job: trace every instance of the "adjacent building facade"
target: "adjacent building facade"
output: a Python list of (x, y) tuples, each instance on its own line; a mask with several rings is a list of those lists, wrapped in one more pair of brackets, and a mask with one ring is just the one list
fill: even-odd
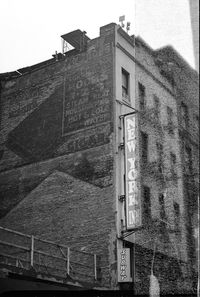
[[(160, 64), (160, 68), (163, 73), (169, 77), (167, 78), (173, 80), (176, 96), (178, 115), (178, 126), (179, 140), (181, 148), (181, 174), (183, 183), (185, 214), (187, 244), (188, 248), (189, 258), (194, 269), (198, 272), (198, 232), (199, 223), (198, 219), (199, 213), (199, 78), (196, 72), (188, 66), (175, 50), (169, 47), (167, 47), (157, 51), (157, 56)], [(163, 62), (168, 64), (164, 66)]]
[[(197, 180), (190, 186), (191, 192), (195, 183), (195, 195), (189, 193), (186, 175), (193, 176), (193, 168), (183, 149), (188, 144), (195, 159), (194, 168), (198, 157), (198, 145), (194, 138), (184, 134), (183, 120), (182, 93), (196, 121), (198, 116), (196, 109), (198, 102), (197, 86), (198, 82), (198, 75), (170, 48), (178, 65), (186, 65), (181, 68), (187, 87), (177, 71), (169, 69), (172, 56), (167, 47), (154, 52), (140, 37), (130, 36), (118, 25), (112, 23), (100, 28), (100, 37), (91, 40), (84, 32), (77, 30), (62, 36), (63, 40), (73, 46), (72, 50), (55, 55), (53, 59), (10, 73), (1, 74), (1, 140), (0, 149), (1, 217), (0, 226), (37, 236), (84, 251), (92, 252), (100, 256), (98, 277), (92, 286), (110, 289), (127, 289), (134, 290), (136, 294), (147, 293), (149, 289), (149, 277), (152, 272), (157, 277), (162, 293), (194, 291), (197, 284), (190, 281), (198, 274), (195, 270), (195, 247), (191, 235), (196, 221), (195, 210), (189, 201), (197, 202), (198, 184)], [(198, 138), (198, 126), (191, 121), (191, 128)]]
[(200, 72), (199, 71), (199, 0), (189, 0), (190, 12), (191, 27), (192, 31), (193, 45), (193, 49), (195, 61), (195, 65), (196, 71)]

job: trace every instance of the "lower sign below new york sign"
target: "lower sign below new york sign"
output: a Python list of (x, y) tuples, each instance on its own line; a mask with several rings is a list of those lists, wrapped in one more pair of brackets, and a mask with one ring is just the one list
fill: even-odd
[(122, 248), (124, 249), (118, 249), (118, 282), (129, 282), (131, 281), (130, 270), (130, 249), (126, 248)]

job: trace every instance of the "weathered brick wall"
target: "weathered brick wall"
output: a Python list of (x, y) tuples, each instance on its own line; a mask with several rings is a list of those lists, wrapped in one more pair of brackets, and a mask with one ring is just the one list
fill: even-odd
[(111, 263), (115, 262), (115, 206), (113, 190), (113, 156), (112, 152), (113, 128), (112, 120), (113, 80), (112, 48), (113, 32), (108, 30), (102, 31), (100, 38), (89, 41), (87, 51), (73, 55), (69, 55), (56, 62), (52, 62), (40, 69), (29, 69), (30, 72), (19, 77), (2, 82), (1, 102), (2, 106), (1, 123), (1, 149), (0, 172), (1, 214), (2, 218), (0, 224), (6, 227), (32, 234), (77, 248), (84, 248), (89, 251), (104, 255), (102, 259), (103, 285), (112, 286), (112, 268)]
[(59, 243), (64, 244), (72, 248), (81, 249), (82, 247), (85, 251), (94, 252), (102, 256), (101, 263), (103, 275), (103, 283), (109, 286), (109, 256), (110, 258), (109, 244), (112, 244), (110, 236), (115, 226), (114, 219), (112, 214), (113, 202), (110, 198), (113, 194), (112, 186), (101, 188), (82, 181), (60, 171), (55, 171), (45, 179), (32, 191), (14, 208), (3, 218), (0, 221), (1, 226), (17, 230)]
[[(142, 184), (150, 188), (151, 198), (151, 215), (153, 219), (161, 219), (160, 214), (161, 206), (159, 202), (159, 195), (164, 194), (164, 204), (166, 215), (166, 221), (174, 227), (175, 217), (173, 203), (175, 202), (180, 205), (180, 224), (181, 236), (176, 237), (168, 231), (169, 227), (166, 225), (165, 233), (166, 237), (159, 236), (158, 250), (169, 256), (178, 257), (185, 261), (186, 257), (185, 236), (184, 224), (183, 226), (184, 218), (183, 191), (181, 181), (181, 160), (179, 143), (177, 109), (177, 104), (172, 88), (165, 78), (160, 75), (159, 70), (156, 66), (154, 58), (150, 52), (144, 46), (136, 47), (136, 57), (139, 61), (150, 73), (136, 65), (136, 96), (137, 100), (136, 107), (140, 111), (138, 88), (138, 81), (145, 86), (145, 110), (140, 115), (140, 130), (148, 134), (148, 162), (142, 168), (142, 176), (141, 180)], [(147, 242), (146, 245), (152, 249), (157, 227), (152, 234), (148, 231), (143, 235), (138, 233), (138, 242)], [(168, 128), (167, 107), (171, 108), (173, 112), (173, 133), (170, 133)], [(163, 147), (162, 156), (162, 173), (159, 172), (159, 154), (157, 148), (157, 143), (161, 143)], [(170, 152), (176, 156), (175, 175), (171, 173)], [(159, 101), (159, 113), (157, 116), (154, 100), (155, 95)], [(176, 248), (178, 252), (177, 255)], [(142, 166), (142, 158), (141, 163)]]
[(191, 68), (183, 59), (178, 53), (176, 53), (170, 46), (157, 51), (157, 56), (163, 63), (161, 67), (167, 75), (168, 74), (172, 78), (173, 78), (176, 91), (176, 95), (178, 110), (178, 119), (181, 124), (181, 114), (180, 107), (182, 101), (188, 106), (189, 118), (188, 116), (189, 125), (188, 130), (196, 142), (198, 142), (197, 138), (198, 130), (198, 126), (194, 117), (199, 115), (199, 76), (196, 71)]
[[(30, 73), (4, 83), (1, 98), (2, 111), (1, 120), (1, 149), (2, 153), (0, 166), (1, 170), (9, 169), (23, 164), (41, 160), (67, 153), (81, 150), (103, 144), (109, 142), (109, 136), (111, 132), (112, 82), (112, 43), (104, 37), (90, 41), (87, 52), (81, 53), (71, 57), (67, 57), (63, 60), (45, 67), (44, 69), (36, 70)], [(16, 158), (12, 157), (14, 152)]]
[[(169, 46), (158, 51), (158, 56), (164, 63), (160, 66), (167, 76), (174, 79), (174, 85), (176, 93), (178, 126), (179, 138), (181, 154), (180, 153), (181, 161), (180, 167), (182, 179), (182, 186), (184, 193), (184, 223), (186, 226), (186, 232), (187, 240), (186, 244), (190, 261), (192, 261), (195, 268), (197, 271), (197, 262), (195, 258), (195, 229), (196, 225), (192, 219), (198, 212), (199, 172), (199, 154), (196, 152), (199, 152), (199, 74), (189, 66), (178, 53), (177, 53)], [(186, 167), (185, 158), (185, 148), (187, 147), (191, 149), (192, 156), (191, 160), (192, 172), (188, 173), (188, 164)], [(183, 126), (181, 107), (182, 102), (186, 105), (188, 110), (188, 124), (186, 128), (184, 124)]]

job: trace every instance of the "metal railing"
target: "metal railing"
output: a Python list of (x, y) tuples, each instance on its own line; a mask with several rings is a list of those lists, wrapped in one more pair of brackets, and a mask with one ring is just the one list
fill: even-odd
[(90, 282), (96, 281), (100, 279), (100, 256), (90, 253), (76, 250), (60, 244), (47, 240), (41, 239), (35, 236), (24, 234), (20, 232), (4, 228), (0, 226), (0, 265), (5, 264), (14, 267), (22, 268), (26, 270), (34, 269), (35, 272), (40, 273), (44, 273), (52, 276), (64, 278), (70, 277), (75, 280)]

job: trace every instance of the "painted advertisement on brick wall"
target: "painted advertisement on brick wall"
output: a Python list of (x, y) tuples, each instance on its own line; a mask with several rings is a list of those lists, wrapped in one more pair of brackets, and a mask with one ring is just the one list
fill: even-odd
[[(70, 71), (66, 71), (64, 81), (64, 98), (63, 131), (63, 135), (66, 135), (76, 130), (84, 129), (88, 129), (89, 127), (110, 121), (111, 106), (112, 78), (112, 62), (111, 55), (106, 56), (99, 52), (92, 55), (90, 59), (80, 65), (80, 63)], [(111, 51), (111, 47), (107, 47), (107, 51)]]
[[(87, 51), (73, 55), (69, 53), (59, 61), (54, 61), (42, 69), (34, 70), (6, 82), (3, 88), (2, 97), (2, 107), (0, 149), (1, 154), (0, 165), (0, 216), (1, 224), (15, 230), (37, 236), (44, 236), (51, 241), (60, 242), (69, 246), (73, 245), (76, 249), (97, 250), (103, 255), (102, 266), (106, 266), (108, 262), (108, 250), (109, 238), (105, 230), (110, 230), (114, 224), (115, 214), (113, 210), (113, 202), (110, 198), (113, 194), (113, 154), (112, 147), (109, 142), (112, 141), (112, 72), (112, 45), (111, 40), (107, 35), (90, 41)], [(104, 270), (102, 278), (103, 284), (111, 281), (107, 278), (109, 267)], [(92, 223), (95, 219), (97, 224)]]
[[(1, 144), (2, 158), (3, 159), (10, 154), (3, 151), (10, 151), (20, 158), (26, 163), (43, 160), (49, 158), (98, 146), (109, 142), (109, 138), (112, 129), (111, 124), (112, 90), (112, 48), (111, 43), (106, 43), (105, 39), (100, 42), (98, 38), (97, 41), (91, 41), (91, 45), (86, 52), (73, 56), (67, 57), (57, 64), (50, 65), (41, 70), (23, 76), (17, 79), (10, 88), (8, 86), (3, 95), (3, 110), (2, 115), (1, 132), (4, 140)], [(5, 166), (5, 159), (3, 163)]]
[(101, 188), (109, 187), (112, 183), (113, 158), (109, 143), (112, 135), (112, 72), (112, 38), (105, 36), (91, 41), (86, 52), (67, 56), (59, 61), (53, 61), (40, 69), (33, 69), (27, 73), (3, 83), (0, 140), (0, 197), (1, 203), (0, 216), (5, 214), (41, 184), (53, 171), (69, 174), (78, 179)]
[(65, 143), (65, 149), (71, 152), (109, 142), (109, 136), (111, 132), (112, 91), (112, 49), (111, 42), (107, 44), (102, 44), (98, 47), (94, 44), (89, 48), (87, 53), (80, 59), (74, 60), (73, 65), (66, 63), (66, 70), (64, 78), (63, 113), (62, 136), (67, 140)]

